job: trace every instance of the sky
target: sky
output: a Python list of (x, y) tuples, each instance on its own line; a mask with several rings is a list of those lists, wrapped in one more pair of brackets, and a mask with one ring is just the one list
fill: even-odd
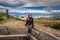
[[(0, 0), (0, 12), (2, 7), (3, 12), (6, 8), (7, 9), (9, 10), (9, 14), (15, 16), (25, 16), (29, 13), (31, 13), (35, 16), (47, 16), (48, 18), (49, 14), (49, 11), (46, 10), (55, 10), (52, 12), (60, 12), (60, 0)], [(35, 14), (34, 15), (34, 13), (35, 13)]]

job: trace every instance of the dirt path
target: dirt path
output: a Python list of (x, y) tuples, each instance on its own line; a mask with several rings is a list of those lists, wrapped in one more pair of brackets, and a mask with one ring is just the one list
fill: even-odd
[(23, 21), (11, 20), (13, 21), (9, 21), (2, 24), (2, 26), (13, 27), (24, 27), (24, 22)]
[[(17, 27), (24, 28), (25, 26), (24, 27), (25, 23), (26, 22), (21, 21), (14, 20), (10, 21), (9, 21), (2, 24), (2, 26), (13, 27)], [(35, 25), (35, 29), (36, 28), (42, 29), (41, 30), (54, 35), (58, 37), (60, 37), (60, 30), (56, 30), (51, 28), (43, 27), (44, 26)]]

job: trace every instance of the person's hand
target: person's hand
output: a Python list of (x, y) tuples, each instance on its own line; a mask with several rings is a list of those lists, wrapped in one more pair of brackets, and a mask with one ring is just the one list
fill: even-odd
[(33, 27), (32, 27), (33, 29), (35, 28)]
[(25, 25), (26, 27), (26, 24)]

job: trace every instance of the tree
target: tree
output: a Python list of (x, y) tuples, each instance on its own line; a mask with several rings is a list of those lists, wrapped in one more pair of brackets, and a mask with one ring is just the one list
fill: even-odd
[(6, 14), (8, 20), (9, 18), (8, 9), (6, 9), (6, 12), (7, 16)]

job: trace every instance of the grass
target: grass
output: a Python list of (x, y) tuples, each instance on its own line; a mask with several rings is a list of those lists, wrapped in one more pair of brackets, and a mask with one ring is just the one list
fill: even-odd
[[(39, 19), (35, 19), (35, 24), (44, 26), (53, 28), (58, 29), (60, 29), (60, 20), (56, 20), (46, 19), (42, 18), (44, 19), (40, 18), (42, 19), (37, 18)], [(9, 19), (7, 19), (6, 13), (0, 13), (0, 24), (7, 21), (12, 20), (14, 20), (25, 21), (25, 20), (13, 17), (14, 16), (9, 15)]]
[(50, 27), (56, 29), (60, 29), (60, 20), (56, 20), (44, 19), (35, 19), (35, 23), (39, 25), (45, 26), (46, 27)]
[(14, 16), (8, 15), (9, 17), (7, 20), (7, 14), (5, 13), (0, 13), (0, 22), (9, 20), (13, 20), (13, 19), (17, 20), (21, 20), (21, 19), (13, 17)]

